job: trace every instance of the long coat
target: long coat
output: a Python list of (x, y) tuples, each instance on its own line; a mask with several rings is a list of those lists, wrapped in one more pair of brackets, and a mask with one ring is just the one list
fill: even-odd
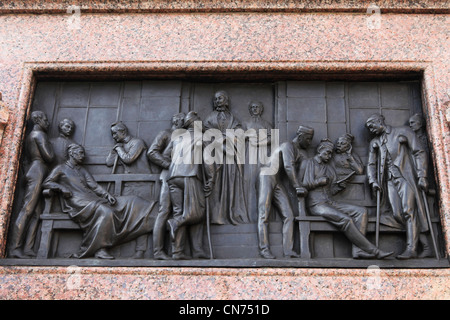
[[(407, 182), (410, 188), (406, 194), (399, 194), (400, 197), (414, 197), (416, 206), (416, 209), (421, 231), (425, 233), (428, 229), (425, 207), (417, 182), (418, 178), (427, 178), (428, 164), (428, 157), (422, 144), (411, 129), (407, 127), (393, 127), (387, 126), (385, 133), (376, 137), (370, 142), (367, 172), (369, 183), (378, 182), (383, 191), (388, 191), (387, 181), (391, 178), (392, 173), (401, 175)], [(387, 170), (390, 163), (392, 168)], [(383, 196), (389, 192), (382, 192)], [(399, 214), (394, 212), (394, 217)]]
[[(244, 184), (243, 165), (238, 163), (236, 156), (233, 164), (227, 164), (225, 158), (223, 164), (216, 164), (216, 170), (214, 188), (212, 194), (209, 198), (211, 209), (211, 222), (215, 224), (231, 224), (248, 223), (250, 220), (247, 208), (244, 189)], [(205, 130), (212, 129), (217, 129), (221, 131), (226, 140), (226, 129), (241, 129), (241, 123), (235, 116), (228, 111), (224, 112), (213, 111), (205, 118), (204, 125)], [(240, 151), (235, 149), (236, 155)], [(220, 119), (223, 115), (223, 120)]]

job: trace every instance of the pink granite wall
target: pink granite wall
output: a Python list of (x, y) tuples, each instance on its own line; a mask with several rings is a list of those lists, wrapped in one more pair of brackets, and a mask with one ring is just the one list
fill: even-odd
[[(367, 15), (365, 7), (352, 1), (327, 2), (315, 1), (311, 6), (302, 2), (285, 2), (281, 5), (274, 1), (209, 3), (205, 8), (191, 1), (180, 1), (171, 7), (159, 2), (145, 8), (135, 2), (82, 1), (80, 9), (66, 15), (67, 3), (58, 1), (24, 2), (16, 6), (3, 2), (0, 8), (0, 90), (9, 109), (9, 118), (0, 148), (0, 256), (4, 256), (7, 230), (17, 174), (24, 120), (32, 93), (35, 74), (69, 72), (76, 74), (100, 73), (113, 75), (146, 71), (150, 74), (185, 72), (290, 72), (333, 73), (355, 75), (407, 72), (412, 71), (422, 73), (424, 105), (428, 113), (429, 132), (434, 150), (434, 159), (441, 192), (441, 215), (446, 243), (446, 253), (450, 252), (450, 129), (447, 117), (450, 97), (449, 8), (438, 1), (423, 1), (412, 9), (406, 4), (397, 4), (393, 1), (378, 1), (382, 15)], [(236, 297), (238, 293), (223, 289), (228, 281), (235, 281), (237, 286), (260, 282), (268, 285), (280, 277), (278, 292), (293, 280), (307, 289), (304, 293), (283, 293), (287, 297), (337, 297), (331, 289), (341, 282), (345, 287), (363, 285), (363, 271), (345, 270), (271, 270), (197, 271), (189, 269), (196, 274), (190, 281), (216, 284), (204, 296), (186, 295), (201, 298), (213, 297), (224, 298)], [(0, 272), (0, 298), (91, 298), (94, 289), (83, 291), (83, 296), (77, 296), (60, 286), (46, 285), (46, 281), (65, 281), (66, 268), (1, 267)], [(448, 298), (448, 270), (429, 270), (388, 271), (388, 278), (399, 282), (389, 284), (389, 290), (373, 295), (363, 293), (363, 298), (415, 297), (417, 291), (434, 298)], [(105, 286), (110, 298), (115, 298), (114, 283), (132, 283), (150, 273), (153, 287), (164, 277), (173, 284), (186, 278), (186, 273), (163, 269), (138, 269), (129, 273), (119, 269), (83, 268), (83, 272)], [(130, 284), (130, 297), (153, 298), (154, 292), (136, 293)], [(270, 296), (267, 291), (246, 293), (246, 297)], [(342, 290), (337, 292), (342, 299), (359, 295)], [(317, 290), (317, 275), (328, 285)], [(24, 281), (34, 284), (27, 290), (19, 285)], [(116, 278), (103, 283), (104, 276)], [(427, 293), (426, 282), (434, 289)], [(165, 293), (162, 297), (182, 297)], [(419, 286), (411, 292), (407, 288)]]
[(286, 269), (273, 269), (179, 268), (119, 268), (81, 267), (71, 266), (69, 267), (11, 267), (0, 269), (0, 297), (4, 299), (34, 299), (38, 300), (57, 299), (105, 300), (128, 299), (153, 300), (171, 299), (196, 300), (242, 300), (257, 299), (266, 300), (289, 299), (326, 299), (365, 300), (382, 299), (419, 300), (450, 299), (450, 291), (448, 283), (450, 270), (439, 271), (405, 270), (386, 270), (380, 269), (358, 270)]

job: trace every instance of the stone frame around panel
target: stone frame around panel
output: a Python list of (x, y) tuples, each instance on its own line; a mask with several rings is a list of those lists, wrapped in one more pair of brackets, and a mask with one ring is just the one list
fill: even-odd
[[(445, 146), (441, 146), (439, 139), (442, 135), (442, 125), (446, 124), (445, 114), (439, 109), (434, 86), (435, 79), (433, 65), (428, 62), (349, 62), (345, 61), (329, 62), (309, 62), (305, 61), (268, 63), (258, 62), (205, 62), (197, 61), (165, 62), (156, 61), (152, 62), (119, 62), (65, 63), (61, 62), (47, 63), (25, 63), (23, 69), (20, 93), (18, 105), (18, 119), (26, 119), (29, 115), (35, 86), (37, 79), (50, 77), (62, 79), (84, 78), (88, 80), (95, 78), (101, 78), (128, 79), (153, 76), (160, 77), (178, 76), (184, 74), (190, 74), (200, 77), (210, 76), (215, 72), (231, 78), (242, 76), (242, 72), (249, 72), (258, 76), (268, 71), (274, 74), (290, 76), (294, 74), (302, 75), (308, 73), (319, 75), (325, 79), (338, 76), (342, 81), (354, 76), (360, 80), (363, 72), (372, 74), (381, 79), (386, 76), (395, 78), (395, 75), (412, 74), (421, 75), (423, 105), (424, 113), (427, 118), (427, 130), (432, 146), (432, 157), (435, 165), (437, 178), (442, 194), (448, 194), (449, 182), (446, 178), (445, 166), (438, 166), (437, 163), (445, 163)], [(3, 188), (0, 212), (0, 225), (4, 226), (0, 231), (0, 256), (5, 257), (7, 228), (12, 209), (12, 205), (15, 186), (17, 181), (21, 147), (21, 140), (25, 131), (24, 120), (13, 129), (16, 138), (13, 142), (15, 150), (10, 149), (5, 158), (10, 161), (12, 170), (2, 173), (1, 181), (7, 181)], [(448, 257), (450, 250), (450, 216), (444, 213), (450, 211), (450, 200), (439, 196), (440, 215), (445, 242), (445, 251)]]

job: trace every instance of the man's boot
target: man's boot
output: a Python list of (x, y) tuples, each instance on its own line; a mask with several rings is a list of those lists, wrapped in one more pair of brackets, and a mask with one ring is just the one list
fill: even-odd
[(433, 251), (429, 243), (429, 241), (427, 235), (423, 233), (421, 233), (419, 237), (419, 242), (421, 243), (423, 250), (419, 255), (418, 257), (421, 258), (433, 257), (434, 255)]
[(406, 248), (404, 252), (396, 257), (398, 259), (403, 260), (416, 258), (418, 257), (417, 250), (417, 246), (419, 239), (419, 233), (418, 229), (417, 220), (414, 215), (410, 215), (410, 216), (406, 218)]

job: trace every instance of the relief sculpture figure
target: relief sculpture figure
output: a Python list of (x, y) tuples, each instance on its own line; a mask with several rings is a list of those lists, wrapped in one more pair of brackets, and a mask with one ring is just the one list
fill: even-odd
[[(264, 109), (262, 102), (256, 101), (251, 101), (248, 106), (248, 108), (251, 118), (244, 122), (243, 126), (246, 131), (247, 141), (247, 146), (246, 151), (247, 151), (244, 171), (246, 198), (251, 222), (257, 221), (257, 217), (253, 217), (252, 214), (257, 213), (257, 181), (258, 181), (261, 159), (255, 159), (256, 163), (250, 161), (251, 156), (250, 151), (251, 151), (259, 155), (259, 152), (265, 151), (266, 155), (270, 154), (271, 134), (272, 124), (262, 118), (262, 116)], [(266, 136), (261, 135), (259, 130), (266, 130)]]
[[(48, 82), (37, 86), (30, 117), (23, 139), (23, 156), (18, 168), (14, 157), (14, 169), (18, 169), (6, 246), (9, 263), (14, 264), (14, 259), (33, 259), (22, 264), (39, 264), (45, 259), (55, 259), (44, 264), (58, 265), (69, 256), (75, 265), (127, 266), (136, 265), (159, 266), (276, 266), (365, 267), (375, 260), (382, 266), (406, 268), (443, 266), (444, 248), (439, 191), (431, 154), (439, 139), (428, 134), (425, 110), (420, 109), (420, 85), (416, 83), (373, 82), (355, 86), (356, 81), (333, 81), (285, 80), (279, 78), (219, 76), (204, 76), (114, 81)], [(391, 127), (382, 114), (367, 113), (369, 106), (378, 103), (395, 121)], [(392, 99), (394, 94), (405, 95), (396, 99)]]
[(147, 152), (147, 156), (150, 161), (162, 169), (160, 176), (161, 185), (159, 201), (159, 211), (155, 223), (153, 234), (153, 248), (154, 258), (160, 260), (165, 260), (171, 258), (163, 251), (166, 226), (167, 221), (172, 212), (172, 204), (170, 198), (169, 187), (167, 179), (171, 160), (171, 151), (168, 147), (171, 141), (173, 131), (182, 128), (184, 123), (185, 113), (177, 113), (172, 118), (172, 124), (171, 128), (160, 132), (154, 139)]
[(187, 137), (185, 133), (182, 139), (174, 138), (171, 142), (169, 147), (172, 151), (172, 161), (170, 165), (167, 179), (169, 186), (171, 200), (173, 207), (173, 218), (169, 219), (170, 232), (173, 244), (172, 254), (172, 258), (177, 260), (189, 258), (184, 252), (186, 243), (187, 233), (189, 231), (191, 238), (191, 252), (193, 258), (208, 258), (203, 248), (203, 232), (206, 215), (206, 199), (211, 193), (214, 181), (214, 167), (201, 160), (203, 142), (201, 137), (197, 138), (194, 135), (194, 127), (196, 121), (201, 121), (196, 112), (192, 111), (186, 115), (184, 126), (187, 130)]
[[(366, 126), (375, 137), (370, 141), (367, 174), (370, 186), (376, 192), (380, 192), (382, 196), (390, 206), (394, 219), (399, 223), (405, 226), (406, 232), (406, 249), (396, 258), (401, 259), (417, 258), (419, 241), (426, 241), (426, 237), (420, 237), (420, 235), (429, 231), (424, 201), (420, 192), (428, 189), (428, 157), (424, 149), (423, 145), (409, 127), (393, 127), (386, 124), (383, 114), (374, 114), (367, 119)], [(424, 247), (429, 245), (425, 243)]]
[(336, 172), (338, 179), (344, 179), (350, 175), (355, 174), (361, 175), (364, 171), (364, 165), (360, 158), (357, 154), (353, 152), (353, 148), (352, 143), (354, 139), (354, 135), (347, 133), (337, 139), (335, 149), (335, 153), (332, 159)]
[[(147, 174), (151, 173), (149, 164), (146, 156), (147, 148), (144, 141), (129, 134), (129, 131), (125, 124), (121, 122), (116, 122), (111, 125), (111, 135), (116, 143), (106, 158), (106, 165), (110, 167), (113, 166), (113, 173), (115, 173), (117, 165), (120, 164), (124, 169), (124, 174)], [(137, 182), (125, 182), (122, 191), (122, 195), (135, 195), (144, 198), (148, 197), (149, 193), (149, 188), (145, 183)], [(143, 258), (144, 254), (147, 249), (147, 236), (143, 235), (137, 239), (135, 253), (133, 257), (137, 259)]]
[[(432, 197), (423, 196), (424, 202), (429, 201), (429, 197), (434, 205), (435, 211), (439, 210), (438, 209), (433, 197), (436, 192), (436, 185), (433, 178), (434, 174), (433, 168), (431, 164), (430, 154), (430, 150), (428, 145), (428, 141), (425, 128), (425, 120), (421, 114), (417, 113), (410, 117), (409, 122), (409, 126), (414, 132), (418, 140), (419, 140), (427, 155), (429, 163), (427, 176), (430, 178), (428, 181), (428, 190), (426, 193)], [(432, 257), (434, 254), (427, 236), (427, 233), (422, 232), (419, 237), (419, 241), (421, 244), (423, 249), (419, 256), (421, 258)], [(434, 235), (429, 234), (433, 240)], [(436, 256), (438, 256), (438, 252), (436, 248)], [(426, 206), (424, 210), (427, 210)], [(430, 234), (432, 231), (430, 228)]]
[(262, 166), (260, 170), (258, 192), (258, 234), (260, 255), (264, 258), (269, 259), (274, 259), (275, 257), (270, 249), (268, 224), (273, 205), (277, 208), (279, 213), (282, 217), (283, 223), (282, 233), (283, 239), (283, 253), (285, 257), (297, 257), (299, 256), (293, 249), (294, 214), (290, 202), (288, 194), (281, 181), (280, 176), (283, 170), (286, 174), (292, 187), (296, 190), (298, 196), (305, 196), (306, 190), (301, 184), (297, 176), (299, 167), (302, 161), (307, 157), (306, 150), (309, 146), (313, 137), (314, 129), (306, 126), (300, 126), (297, 130), (296, 136), (293, 141), (282, 143), (277, 150), (273, 150), (269, 164)]
[(12, 230), (9, 256), (17, 258), (29, 258), (36, 255), (33, 249), (37, 231), (39, 224), (39, 216), (42, 211), (42, 183), (48, 173), (48, 169), (54, 159), (54, 154), (52, 146), (47, 135), (49, 124), (47, 117), (42, 111), (34, 111), (31, 115), (31, 120), (33, 124), (33, 129), (27, 137), (25, 141), (25, 149), (26, 157), (29, 162), (29, 167), (26, 173), (26, 188), (23, 207), (20, 211), (16, 220), (12, 226)]
[(375, 258), (382, 259), (393, 254), (393, 252), (385, 252), (379, 249), (368, 240), (365, 236), (368, 220), (368, 213), (366, 208), (337, 201), (332, 200), (332, 196), (345, 188), (345, 181), (339, 181), (333, 166), (329, 163), (332, 158), (334, 147), (333, 143), (327, 139), (323, 139), (317, 148), (316, 155), (312, 158), (305, 160), (302, 164), (301, 173), (303, 186), (308, 190), (306, 201), (307, 208), (312, 215), (320, 216), (324, 218), (343, 232), (353, 245), (352, 252), (353, 258), (365, 258), (363, 259)]
[(75, 143), (72, 138), (75, 128), (75, 124), (72, 119), (65, 118), (59, 122), (58, 128), (59, 132), (58, 137), (50, 139), (54, 152), (55, 164), (59, 164), (64, 163), (67, 159), (67, 149), (70, 144)]
[(425, 121), (422, 115), (421, 115), (417, 113), (410, 117), (409, 122), (409, 127), (415, 132), (416, 136), (420, 142), (427, 153), (428, 154), (429, 154), (428, 141), (424, 125), (425, 125)]
[(149, 164), (146, 155), (147, 148), (144, 141), (129, 134), (128, 129), (122, 122), (116, 122), (111, 125), (111, 134), (116, 143), (106, 158), (106, 165), (110, 167), (114, 165), (115, 161), (119, 161), (118, 164), (124, 166), (124, 173), (128, 173), (132, 174), (137, 173), (151, 173)]
[[(249, 222), (249, 219), (244, 190), (243, 169), (243, 164), (238, 163), (237, 156), (240, 150), (234, 150), (234, 163), (230, 164), (225, 162), (221, 164), (216, 164), (216, 172), (213, 192), (209, 200), (211, 208), (211, 223), (216, 224), (237, 224)], [(214, 96), (214, 111), (207, 116), (204, 122), (205, 130), (212, 129), (216, 129), (222, 132), (224, 144), (224, 150), (226, 150), (225, 145), (227, 137), (226, 129), (242, 129), (240, 121), (229, 111), (229, 98), (227, 93), (223, 91), (217, 91)], [(230, 145), (235, 145), (234, 140)]]
[(94, 256), (101, 259), (111, 259), (115, 258), (108, 251), (111, 247), (125, 243), (152, 232), (156, 215), (155, 204), (136, 196), (122, 196), (114, 197), (96, 182), (93, 177), (82, 165), (85, 158), (85, 152), (82, 146), (72, 143), (68, 148), (68, 160), (54, 168), (44, 182), (43, 187), (61, 195), (63, 199), (63, 212), (67, 213), (81, 227), (83, 234), (79, 251), (72, 256), (76, 258), (85, 258)]

